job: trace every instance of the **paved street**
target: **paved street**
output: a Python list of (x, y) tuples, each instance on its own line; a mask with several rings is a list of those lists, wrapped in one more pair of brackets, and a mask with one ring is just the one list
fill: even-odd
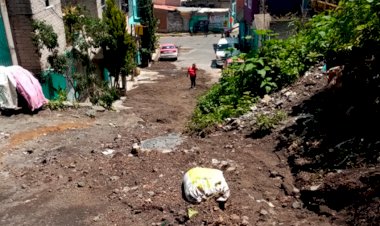
[(213, 66), (213, 61), (215, 58), (214, 46), (220, 38), (220, 34), (215, 35), (211, 34), (206, 37), (202, 35), (196, 36), (170, 37), (161, 37), (159, 41), (161, 43), (171, 43), (175, 44), (180, 47), (178, 60), (174, 63), (177, 67), (181, 68), (190, 66), (192, 63), (196, 63), (199, 68), (204, 70), (214, 77), (219, 77), (221, 70)]

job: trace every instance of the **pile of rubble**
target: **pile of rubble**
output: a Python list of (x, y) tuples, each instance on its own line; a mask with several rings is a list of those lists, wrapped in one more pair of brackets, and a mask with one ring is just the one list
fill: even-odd
[[(251, 107), (251, 110), (238, 118), (227, 118), (222, 128), (225, 131), (240, 130), (244, 129), (253, 130), (257, 127), (257, 116), (262, 115), (272, 116), (280, 110), (287, 114), (289, 116), (291, 113), (293, 107), (302, 104), (303, 101), (308, 99), (316, 92), (326, 87), (327, 79), (323, 74), (321, 66), (314, 66), (307, 71), (303, 77), (299, 78), (299, 80), (293, 84), (281, 90), (270, 95), (265, 95), (261, 100)], [(291, 117), (287, 117), (285, 121), (281, 123), (282, 125), (291, 123), (299, 118), (306, 117), (313, 117), (310, 115), (296, 115)]]

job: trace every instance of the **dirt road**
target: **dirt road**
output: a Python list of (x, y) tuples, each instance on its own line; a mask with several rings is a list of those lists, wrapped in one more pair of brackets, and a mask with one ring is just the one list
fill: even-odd
[[(153, 65), (152, 70), (159, 71), (164, 76), (156, 84), (144, 84), (128, 93), (124, 105), (132, 108), (118, 112), (111, 111), (97, 112), (95, 118), (90, 118), (85, 114), (88, 109), (84, 108), (56, 111), (43, 110), (34, 115), (19, 114), (10, 116), (0, 116), (0, 225), (331, 225), (328, 219), (302, 208), (297, 189), (293, 187), (292, 177), (287, 164), (272, 152), (275, 142), (270, 138), (255, 140), (235, 132), (215, 132), (205, 138), (191, 137), (182, 133), (196, 103), (196, 98), (208, 88), (209, 77), (205, 73), (200, 73), (196, 90), (189, 90), (189, 82), (182, 71), (177, 69), (169, 62), (160, 62)], [(183, 173), (195, 166), (222, 168), (225, 172), (225, 176), (231, 190), (231, 197), (224, 208), (219, 207), (212, 199), (197, 206), (191, 204), (182, 199), (181, 186)], [(167, 134), (180, 134), (182, 143), (166, 154), (158, 151), (144, 152), (132, 152), (132, 144)], [(188, 220), (187, 211), (189, 207), (198, 210), (199, 214)]]

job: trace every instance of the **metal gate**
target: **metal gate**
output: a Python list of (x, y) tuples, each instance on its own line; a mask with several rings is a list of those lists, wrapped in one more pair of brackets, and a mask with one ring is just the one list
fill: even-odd
[(12, 65), (12, 62), (9, 48), (6, 34), (5, 32), (5, 28), (2, 15), (0, 10), (0, 65), (3, 66), (8, 66)]

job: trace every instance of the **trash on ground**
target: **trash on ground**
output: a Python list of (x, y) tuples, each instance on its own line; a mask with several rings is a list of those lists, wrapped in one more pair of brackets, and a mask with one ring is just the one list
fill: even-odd
[(116, 151), (112, 149), (107, 149), (104, 151), (102, 151), (102, 154), (107, 155), (111, 155)]
[(188, 217), (189, 219), (198, 214), (198, 211), (194, 209), (190, 208), (188, 208)]
[(223, 175), (223, 171), (216, 169), (195, 167), (186, 172), (183, 179), (183, 186), (186, 199), (190, 202), (195, 202), (199, 203), (212, 197), (216, 198), (216, 200), (220, 202), (226, 202), (230, 195), (230, 191), (228, 186)]

